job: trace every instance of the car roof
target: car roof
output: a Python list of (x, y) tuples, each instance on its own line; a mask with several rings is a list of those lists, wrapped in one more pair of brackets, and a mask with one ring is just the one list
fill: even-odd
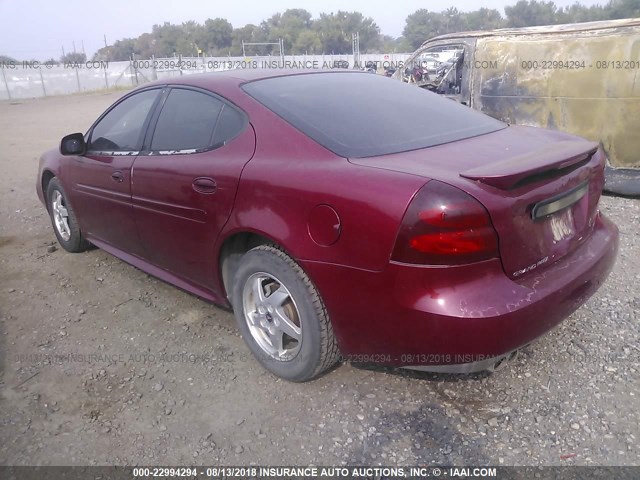
[(423, 42), (422, 46), (428, 45), (435, 41), (455, 39), (472, 38), (510, 36), (550, 34), (565, 34), (596, 30), (615, 29), (626, 27), (640, 26), (640, 18), (631, 18), (629, 19), (624, 19), (588, 22), (556, 25), (498, 29), (485, 31), (472, 31), (451, 33), (438, 36)]
[(347, 73), (368, 75), (368, 73), (357, 70), (336, 69), (237, 69), (217, 72), (212, 72), (196, 74), (188, 74), (177, 77), (167, 78), (144, 84), (141, 88), (146, 88), (157, 85), (180, 85), (198, 87), (206, 89), (232, 87), (236, 87), (248, 82), (276, 77), (305, 75), (310, 74), (320, 74)]

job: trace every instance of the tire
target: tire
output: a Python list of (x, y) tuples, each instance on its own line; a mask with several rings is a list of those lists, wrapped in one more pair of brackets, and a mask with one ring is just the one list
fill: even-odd
[(319, 375), (337, 362), (339, 353), (329, 316), (317, 290), (299, 265), (280, 249), (270, 245), (261, 245), (247, 252), (241, 259), (234, 277), (233, 292), (233, 309), (241, 334), (252, 353), (262, 366), (278, 377), (295, 382), (307, 381)]
[(47, 205), (55, 235), (59, 243), (66, 251), (74, 253), (85, 251), (90, 245), (88, 241), (84, 239), (81, 231), (74, 211), (62, 186), (56, 176), (49, 181), (46, 193)]

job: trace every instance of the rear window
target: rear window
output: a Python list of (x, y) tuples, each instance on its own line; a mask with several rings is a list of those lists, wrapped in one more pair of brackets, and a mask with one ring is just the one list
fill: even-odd
[(340, 156), (353, 158), (375, 156), (419, 149), (481, 135), (505, 128), (505, 124), (452, 100), (402, 82), (370, 73), (331, 73), (327, 72), (270, 78), (248, 83), (242, 87), (247, 93), (312, 139)]

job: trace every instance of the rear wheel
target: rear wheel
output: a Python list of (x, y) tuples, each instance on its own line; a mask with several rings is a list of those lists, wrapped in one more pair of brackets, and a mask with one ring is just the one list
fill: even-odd
[(278, 376), (291, 381), (306, 381), (318, 375), (337, 362), (338, 351), (330, 320), (320, 296), (311, 281), (297, 263), (277, 247), (262, 244), (248, 252), (242, 258), (234, 278), (233, 297), (233, 308), (239, 328), (245, 341), (256, 358), (266, 369)]
[(89, 242), (83, 238), (82, 233), (79, 227), (75, 213), (68, 201), (68, 198), (61, 184), (55, 176), (50, 181), (47, 188), (47, 203), (54, 231), (61, 246), (66, 250), (70, 252), (81, 252), (85, 250), (89, 247)]

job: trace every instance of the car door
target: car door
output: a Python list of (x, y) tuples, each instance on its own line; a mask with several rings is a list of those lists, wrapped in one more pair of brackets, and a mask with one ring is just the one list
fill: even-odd
[(132, 201), (139, 234), (148, 261), (174, 274), (206, 287), (210, 286), (214, 277), (214, 245), (217, 237), (230, 215), (242, 169), (254, 154), (255, 136), (245, 114), (225, 100), (206, 91), (183, 87), (171, 87), (163, 101), (162, 107), (150, 127), (144, 153), (136, 158), (133, 166)]
[(131, 167), (142, 146), (144, 136), (161, 89), (156, 88), (142, 91), (124, 98), (103, 115), (95, 124), (87, 135), (87, 153), (83, 156), (72, 157), (65, 175), (71, 184), (71, 199), (82, 229), (91, 241), (102, 242), (128, 253), (140, 255), (140, 246), (131, 203)]

